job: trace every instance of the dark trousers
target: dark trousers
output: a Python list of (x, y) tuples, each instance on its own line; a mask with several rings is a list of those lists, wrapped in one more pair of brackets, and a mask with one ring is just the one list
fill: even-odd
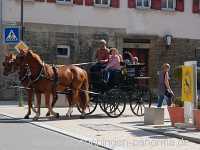
[(161, 107), (163, 103), (164, 98), (165, 99), (167, 103), (168, 106), (171, 106), (172, 102), (171, 98), (168, 97), (164, 95), (160, 95), (158, 99), (158, 102), (157, 107)]
[(103, 77), (104, 81), (108, 82), (113, 81), (114, 81), (115, 76), (120, 72), (119, 70), (115, 69), (107, 69), (109, 70), (105, 70), (103, 73)]
[(91, 67), (90, 70), (92, 72), (99, 72), (106, 67), (106, 64), (97, 63)]

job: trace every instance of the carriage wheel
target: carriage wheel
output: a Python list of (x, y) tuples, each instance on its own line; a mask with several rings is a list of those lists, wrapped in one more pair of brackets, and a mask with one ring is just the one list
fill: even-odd
[(121, 103), (119, 102), (115, 102), (111, 103), (103, 103), (104, 111), (108, 116), (112, 118), (116, 118), (122, 115), (124, 111), (126, 106), (126, 102)]
[(149, 108), (151, 106), (152, 96), (151, 91), (147, 88), (142, 88), (144, 89), (139, 89), (134, 92), (135, 96), (135, 98), (134, 99), (130, 101), (130, 106), (133, 113), (134, 114), (137, 116), (144, 116), (145, 108), (145, 102), (148, 102), (149, 106), (148, 104)]
[[(88, 105), (88, 106), (85, 111), (85, 115), (89, 115), (93, 113), (96, 109), (98, 104), (98, 102), (95, 102), (95, 98), (93, 96), (92, 98), (91, 96), (90, 101)], [(77, 107), (78, 111), (81, 113), (82, 113), (82, 109), (78, 106)]]
[(105, 98), (101, 104), (100, 103), (101, 108), (109, 117), (116, 118), (122, 115), (124, 111), (126, 106), (125, 93), (119, 89), (112, 89), (107, 92), (106, 93)]
[(105, 107), (104, 103), (99, 103), (99, 105), (102, 111), (105, 112), (105, 108), (103, 107)]
[(130, 103), (130, 106), (133, 113), (137, 116), (144, 116), (145, 107), (144, 103), (142, 99), (138, 100), (135, 104), (132, 100)]

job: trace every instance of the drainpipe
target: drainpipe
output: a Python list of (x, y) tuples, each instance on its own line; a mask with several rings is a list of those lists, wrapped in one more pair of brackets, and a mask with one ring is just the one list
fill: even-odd
[(21, 18), (20, 22), (21, 26), (21, 39), (23, 42), (24, 38), (24, 0), (21, 0)]
[(3, 3), (3, 0), (0, 0), (0, 30), (1, 34), (0, 41), (0, 45), (4, 44), (3, 43), (3, 35), (2, 37), (3, 33), (3, 5), (2, 7)]

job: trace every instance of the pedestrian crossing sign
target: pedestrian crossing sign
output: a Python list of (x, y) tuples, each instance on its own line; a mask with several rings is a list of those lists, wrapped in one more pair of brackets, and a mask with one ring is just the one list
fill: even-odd
[(20, 42), (20, 27), (5, 27), (4, 30), (4, 35), (3, 40), (5, 44), (15, 44)]

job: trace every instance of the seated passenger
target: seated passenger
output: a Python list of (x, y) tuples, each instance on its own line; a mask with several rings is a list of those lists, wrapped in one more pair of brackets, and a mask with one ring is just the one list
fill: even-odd
[[(133, 67), (127, 67), (127, 73), (129, 77), (133, 77), (136, 76), (137, 72), (137, 67), (135, 66), (131, 66)], [(138, 64), (138, 57), (133, 57), (132, 60), (132, 64)], [(127, 63), (127, 65), (128, 65), (128, 64)]]
[(91, 67), (90, 71), (93, 72), (99, 72), (106, 67), (107, 64), (109, 59), (109, 50), (106, 46), (106, 41), (104, 40), (100, 40), (100, 47), (101, 48), (97, 49), (96, 56), (97, 63)]
[(133, 57), (133, 59), (132, 63), (134, 64), (138, 64), (138, 57)]
[(104, 82), (108, 82), (113, 79), (114, 75), (121, 70), (120, 61), (121, 61), (118, 50), (115, 48), (111, 48), (110, 50), (111, 54), (109, 58), (109, 61), (105, 69), (104, 70)]
[(132, 64), (134, 62), (134, 58), (132, 54), (127, 50), (126, 49), (123, 53), (123, 59), (125, 64)]

